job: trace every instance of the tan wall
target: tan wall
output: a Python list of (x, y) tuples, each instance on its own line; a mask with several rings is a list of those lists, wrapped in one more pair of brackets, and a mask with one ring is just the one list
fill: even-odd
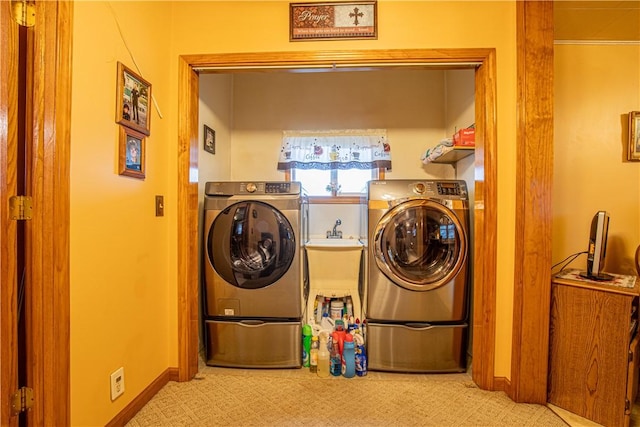
[[(233, 104), (233, 76), (228, 74), (209, 74), (199, 80), (200, 92), (210, 96), (200, 96), (199, 102), (198, 151), (199, 212), (202, 212), (205, 182), (216, 181), (229, 180), (231, 176), (231, 138), (233, 118), (232, 108)], [(204, 150), (204, 124), (215, 131), (215, 155)], [(199, 225), (199, 231), (202, 227), (203, 218), (201, 214), (198, 219)]]
[[(445, 74), (446, 82), (446, 111), (447, 135), (451, 135), (458, 129), (472, 125), (475, 121), (475, 70), (450, 70)], [(470, 214), (470, 232), (471, 240), (468, 248), (470, 261), (475, 259), (474, 247), (475, 231), (474, 223), (475, 217), (474, 207), (475, 199), (475, 188), (474, 184), (475, 176), (475, 154), (459, 160), (455, 166), (456, 179), (461, 179), (467, 182), (469, 194)], [(473, 347), (473, 328), (471, 324), (469, 331), (468, 350), (472, 357), (471, 363), (473, 366), (473, 355), (471, 351)], [(473, 289), (474, 262), (469, 262), (469, 273), (471, 289)], [(471, 312), (469, 318), (473, 319), (474, 304), (472, 291), (470, 295), (470, 302)]]
[[(231, 139), (233, 119), (233, 75), (225, 74), (209, 74), (199, 79), (200, 93), (209, 96), (200, 96), (199, 105), (199, 124), (198, 175), (200, 183), (217, 180), (227, 180), (231, 178), (232, 165), (231, 160)], [(205, 124), (215, 131), (215, 155), (204, 150), (204, 139), (203, 132)], [(203, 198), (203, 188), (200, 188), (199, 201)]]
[[(411, 48), (496, 48), (498, 84), (498, 231), (498, 306), (496, 375), (509, 377), (510, 366), (515, 170), (515, 99), (515, 1), (432, 2), (379, 0), (379, 36), (377, 40), (309, 42), (288, 42), (289, 1), (200, 2), (74, 2), (73, 98), (71, 140), (71, 409), (72, 425), (104, 425), (168, 367), (177, 366), (177, 202), (177, 67), (179, 54)], [(136, 69), (121, 34), (139, 65), (144, 78), (150, 82), (161, 113), (152, 109), (151, 135), (147, 140), (147, 178), (143, 181), (117, 175), (117, 125), (115, 121), (115, 88), (117, 60)], [(109, 398), (109, 374), (122, 365), (125, 369), (126, 393), (112, 404)], [(154, 217), (154, 195), (165, 195), (165, 217)], [(196, 170), (191, 179), (199, 181)]]
[(435, 165), (422, 169), (421, 156), (427, 148), (436, 145), (445, 135), (444, 110), (444, 71), (432, 71), (400, 70), (380, 72), (299, 73), (257, 73), (236, 75), (234, 81), (234, 106), (231, 160), (232, 178), (238, 180), (283, 179), (284, 173), (276, 169), (283, 130), (322, 129), (358, 129), (381, 128), (386, 129), (392, 149), (393, 169), (387, 173), (387, 178), (423, 178), (453, 174), (450, 166)]
[[(633, 255), (640, 241), (640, 162), (626, 162), (626, 145), (628, 133), (627, 113), (640, 110), (640, 44), (609, 45), (555, 45), (555, 109), (553, 225), (553, 263), (559, 262), (569, 255), (587, 250), (590, 222), (596, 210), (607, 210), (610, 215), (609, 240), (605, 270), (622, 274), (635, 274)], [(586, 256), (582, 255), (569, 267), (586, 269)]]
[[(175, 277), (170, 274), (169, 246), (169, 230), (175, 222), (170, 215), (155, 218), (154, 199), (156, 194), (168, 196), (168, 189), (175, 186), (175, 178), (167, 174), (169, 154), (176, 142), (167, 119), (168, 107), (176, 98), (169, 90), (168, 64), (171, 60), (168, 50), (157, 47), (170, 45), (170, 3), (134, 3), (74, 2), (72, 107), (71, 118), (71, 218), (70, 244), (71, 254), (71, 424), (76, 426), (103, 425), (107, 422), (169, 366), (176, 365), (176, 331)], [(122, 29), (122, 33), (142, 72), (142, 76), (152, 84), (152, 92), (165, 118), (161, 119), (157, 111), (151, 106), (151, 134), (146, 140), (146, 179), (142, 180), (118, 175), (118, 144), (119, 126), (115, 122), (117, 61), (136, 69), (119, 35), (116, 19)], [(114, 402), (110, 402), (109, 375), (119, 367), (124, 367), (126, 393)]]

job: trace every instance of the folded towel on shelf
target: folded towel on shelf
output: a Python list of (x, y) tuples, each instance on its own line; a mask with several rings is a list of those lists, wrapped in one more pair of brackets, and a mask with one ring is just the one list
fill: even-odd
[(453, 138), (445, 138), (439, 143), (435, 146), (426, 150), (421, 160), (422, 160), (423, 164), (427, 164), (433, 161), (444, 154), (454, 149), (453, 146)]

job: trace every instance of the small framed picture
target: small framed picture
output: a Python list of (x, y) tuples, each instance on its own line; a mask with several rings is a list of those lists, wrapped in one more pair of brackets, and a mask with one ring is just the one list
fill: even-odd
[(628, 145), (627, 160), (632, 161), (640, 161), (640, 111), (633, 111), (629, 113), (629, 132)]
[(150, 112), (151, 84), (138, 75), (122, 63), (118, 62), (117, 73), (116, 116), (116, 122), (120, 124), (131, 128), (146, 135), (150, 135)]
[(204, 150), (212, 154), (215, 154), (215, 131), (206, 125), (204, 125)]
[(119, 174), (141, 179), (145, 179), (145, 135), (135, 130), (120, 125), (119, 150)]

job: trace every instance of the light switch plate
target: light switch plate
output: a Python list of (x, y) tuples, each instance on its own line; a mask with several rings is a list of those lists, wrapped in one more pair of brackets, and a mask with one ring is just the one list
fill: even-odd
[(155, 198), (155, 215), (159, 217), (160, 216), (164, 216), (164, 199), (162, 195), (156, 195)]

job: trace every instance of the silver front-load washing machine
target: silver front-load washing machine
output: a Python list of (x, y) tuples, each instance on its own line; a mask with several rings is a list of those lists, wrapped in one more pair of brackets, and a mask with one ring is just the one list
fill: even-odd
[(458, 372), (466, 370), (466, 343), (468, 324), (468, 266), (469, 224), (467, 187), (464, 181), (452, 180), (384, 180), (369, 182), (368, 201), (369, 249), (366, 309), (369, 368), (373, 370), (416, 372)]
[(208, 182), (205, 188), (204, 211), (203, 290), (204, 330), (208, 365), (232, 367), (280, 368), (301, 366), (301, 324), (303, 309), (303, 259), (301, 250), (302, 212), (301, 185), (297, 182)]

